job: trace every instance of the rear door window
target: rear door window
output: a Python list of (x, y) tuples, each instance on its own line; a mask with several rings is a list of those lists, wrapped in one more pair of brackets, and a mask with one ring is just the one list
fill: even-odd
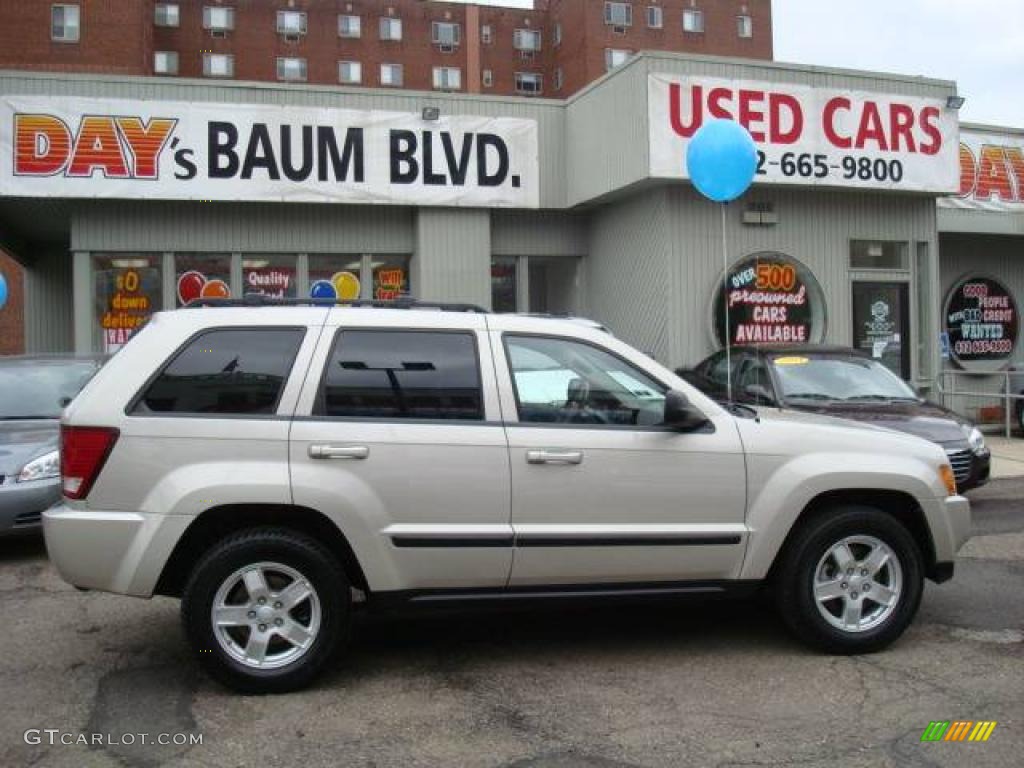
[(440, 331), (344, 330), (338, 334), (323, 379), (317, 410), (319, 415), (337, 418), (371, 419), (480, 420), (484, 418), (483, 397), (475, 335), (460, 331)]
[(260, 328), (256, 329), (218, 329), (205, 332), (194, 338), (173, 357), (137, 402), (133, 412), (137, 414), (165, 413), (205, 415), (232, 414), (273, 414), (305, 333), (302, 328)]

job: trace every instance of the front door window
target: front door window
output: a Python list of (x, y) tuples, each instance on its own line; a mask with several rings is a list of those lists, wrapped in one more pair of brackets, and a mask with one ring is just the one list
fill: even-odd
[(853, 310), (854, 346), (880, 362), (904, 380), (910, 380), (909, 293), (907, 283), (883, 282), (854, 282), (853, 287)]

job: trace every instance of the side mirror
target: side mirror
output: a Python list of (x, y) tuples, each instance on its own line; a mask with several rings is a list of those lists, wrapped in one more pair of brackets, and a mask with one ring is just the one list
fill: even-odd
[(664, 412), (663, 425), (682, 431), (690, 432), (699, 429), (708, 423), (707, 417), (692, 405), (685, 394), (677, 390), (669, 390), (666, 394), (664, 405)]
[(745, 395), (751, 399), (756, 403), (761, 404), (775, 405), (777, 401), (773, 393), (761, 384), (750, 384), (745, 386), (743, 391)]

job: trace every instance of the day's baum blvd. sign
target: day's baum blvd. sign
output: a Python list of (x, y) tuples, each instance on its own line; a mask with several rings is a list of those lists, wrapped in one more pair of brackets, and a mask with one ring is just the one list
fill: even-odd
[(222, 200), (355, 203), (530, 208), (539, 205), (538, 138), (535, 120), (454, 115), (427, 122), (414, 113), (257, 105), (8, 96), (0, 99), (0, 195), (36, 197)]

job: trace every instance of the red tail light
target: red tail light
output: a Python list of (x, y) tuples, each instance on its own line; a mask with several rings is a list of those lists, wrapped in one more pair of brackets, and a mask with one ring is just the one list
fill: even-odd
[(61, 425), (61, 468), (63, 495), (72, 500), (85, 499), (118, 438), (119, 431), (113, 428), (91, 427), (77, 427)]

